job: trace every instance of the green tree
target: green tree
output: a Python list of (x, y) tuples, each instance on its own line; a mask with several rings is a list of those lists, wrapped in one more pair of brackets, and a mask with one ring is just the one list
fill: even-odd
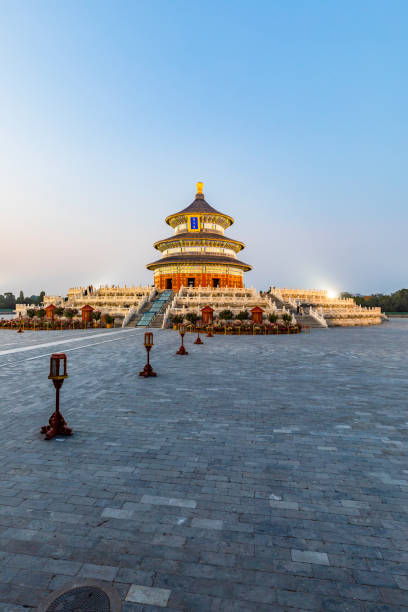
[(183, 323), (184, 317), (181, 315), (172, 315), (170, 318), (172, 324), (176, 325), (181, 324)]
[(354, 298), (355, 302), (359, 305), (366, 307), (380, 307), (383, 312), (408, 312), (408, 289), (403, 288), (389, 295), (381, 294), (373, 294), (366, 296), (359, 296)]
[(219, 314), (219, 318), (222, 320), (232, 320), (234, 317), (233, 312), (230, 310), (227, 309), (222, 311)]
[(243, 321), (244, 320), (248, 320), (249, 318), (249, 312), (246, 310), (239, 312), (235, 317), (235, 319)]
[(39, 318), (43, 319), (44, 318), (46, 314), (45, 309), (41, 308), (40, 308), (36, 310), (36, 314)]
[(282, 319), (288, 328), (290, 325), (292, 320), (292, 316), (290, 314), (286, 313), (282, 315)]
[(198, 315), (196, 313), (190, 312), (192, 313), (187, 313), (185, 317), (187, 321), (188, 321), (193, 325), (195, 325), (198, 319)]
[(19, 296), (16, 300), (16, 304), (24, 304), (25, 302), (24, 294), (22, 290), (20, 290)]
[(64, 311), (64, 316), (67, 318), (72, 320), (78, 313), (77, 309), (71, 308), (65, 308)]
[(267, 317), (270, 323), (274, 324), (276, 323), (278, 319), (278, 315), (274, 313), (269, 313)]
[(16, 300), (14, 294), (10, 292), (5, 292), (4, 295), (0, 295), (0, 308), (14, 309), (16, 305)]

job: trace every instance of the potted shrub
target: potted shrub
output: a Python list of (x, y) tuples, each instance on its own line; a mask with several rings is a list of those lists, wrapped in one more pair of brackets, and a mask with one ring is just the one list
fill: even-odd
[(187, 313), (185, 319), (190, 322), (191, 329), (195, 327), (196, 324), (199, 317), (198, 316), (196, 313), (190, 312), (192, 313)]
[(226, 335), (227, 331), (227, 322), (232, 320), (234, 317), (233, 312), (227, 309), (222, 311), (219, 313), (219, 317), (223, 322), (224, 332)]
[(246, 310), (242, 311), (240, 311), (235, 317), (235, 319), (241, 321), (248, 320), (249, 318), (249, 312)]
[(224, 310), (219, 313), (219, 317), (221, 320), (228, 321), (232, 320), (234, 317), (233, 312), (230, 310)]
[(171, 322), (173, 325), (173, 329), (176, 330), (177, 330), (179, 325), (183, 323), (184, 317), (181, 315), (172, 315), (170, 318)]
[(95, 327), (97, 327), (99, 322), (101, 318), (101, 312), (96, 310), (94, 310), (91, 314), (91, 318)]
[(73, 317), (75, 317), (78, 313), (77, 309), (71, 308), (65, 308), (63, 312), (64, 316), (70, 321), (72, 321)]
[(287, 333), (289, 333), (289, 329), (291, 324), (292, 318), (292, 317), (290, 314), (286, 313), (282, 315), (282, 321), (283, 321), (285, 326), (286, 326)]
[(106, 328), (111, 328), (114, 322), (114, 317), (109, 314), (106, 314), (105, 317)]

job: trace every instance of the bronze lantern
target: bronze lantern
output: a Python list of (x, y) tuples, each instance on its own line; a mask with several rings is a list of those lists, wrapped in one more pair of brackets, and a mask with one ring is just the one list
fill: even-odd
[(180, 324), (179, 328), (179, 332), (181, 337), (181, 345), (179, 349), (176, 353), (176, 354), (181, 355), (187, 355), (188, 353), (185, 348), (184, 345), (184, 336), (186, 332), (186, 329), (184, 324)]
[(154, 344), (153, 339), (153, 332), (145, 332), (144, 337), (144, 344), (147, 354), (147, 362), (143, 370), (139, 374), (139, 376), (148, 377), (157, 375), (153, 370), (152, 366), (150, 364), (149, 356), (151, 348)]
[(50, 369), (48, 378), (52, 381), (56, 391), (56, 405), (54, 413), (51, 416), (49, 420), (49, 424), (41, 428), (41, 433), (45, 433), (48, 440), (57, 435), (72, 435), (72, 429), (67, 427), (65, 420), (59, 410), (59, 393), (64, 381), (68, 377), (67, 370), (67, 358), (65, 353), (56, 353), (51, 355), (50, 360)]

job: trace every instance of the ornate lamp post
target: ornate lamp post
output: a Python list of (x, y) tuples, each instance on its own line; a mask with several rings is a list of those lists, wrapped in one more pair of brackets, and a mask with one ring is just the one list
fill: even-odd
[(24, 333), (22, 317), (21, 313), (19, 313), (18, 329), (17, 333)]
[(55, 411), (51, 416), (49, 420), (49, 425), (43, 426), (41, 429), (41, 433), (46, 433), (46, 439), (50, 439), (57, 435), (72, 435), (72, 429), (67, 427), (65, 420), (59, 410), (59, 393), (64, 381), (68, 376), (67, 371), (67, 356), (63, 353), (51, 354), (50, 361), (50, 372), (48, 378), (52, 380), (56, 391), (56, 406)]
[(197, 325), (197, 338), (194, 343), (195, 344), (201, 345), (204, 344), (200, 337), (200, 327), (201, 326)]
[(153, 333), (149, 332), (145, 332), (144, 337), (144, 345), (146, 349), (147, 355), (147, 362), (143, 370), (139, 374), (139, 376), (147, 377), (154, 376), (158, 375), (154, 372), (149, 360), (149, 354), (152, 347), (154, 345), (153, 340)]
[(188, 353), (185, 348), (184, 345), (184, 339), (185, 331), (185, 326), (184, 324), (180, 324), (179, 328), (179, 332), (181, 337), (181, 345), (179, 349), (176, 353), (176, 354), (181, 355), (187, 355)]
[(210, 337), (209, 338), (213, 337), (213, 327), (210, 323), (207, 327), (207, 332), (206, 337)]

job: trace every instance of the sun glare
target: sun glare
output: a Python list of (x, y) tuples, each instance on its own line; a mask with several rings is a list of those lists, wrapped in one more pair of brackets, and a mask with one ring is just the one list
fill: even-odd
[(338, 292), (332, 289), (329, 289), (327, 292), (328, 297), (332, 299), (337, 298), (338, 296)]

